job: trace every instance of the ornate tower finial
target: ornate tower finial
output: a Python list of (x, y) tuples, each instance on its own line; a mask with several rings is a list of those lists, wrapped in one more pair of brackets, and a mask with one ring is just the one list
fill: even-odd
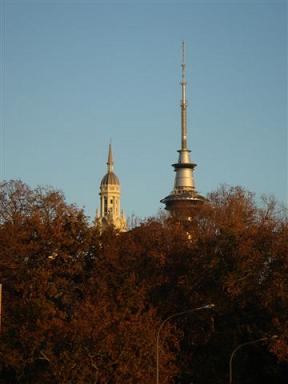
[(113, 161), (112, 148), (112, 144), (110, 139), (109, 148), (108, 155), (107, 168), (108, 172), (113, 172), (113, 163), (114, 165)]
[(182, 73), (181, 88), (182, 92), (181, 105), (181, 148), (179, 151), (178, 149), (179, 155), (178, 163), (172, 164), (176, 173), (175, 177), (174, 188), (170, 194), (160, 201), (165, 204), (165, 208), (178, 216), (182, 216), (185, 218), (191, 214), (187, 212), (196, 204), (206, 199), (197, 193), (194, 182), (193, 171), (197, 164), (192, 163), (190, 159), (190, 151), (187, 144), (187, 113), (186, 90), (186, 74), (185, 51), (185, 44), (183, 40), (182, 45)]

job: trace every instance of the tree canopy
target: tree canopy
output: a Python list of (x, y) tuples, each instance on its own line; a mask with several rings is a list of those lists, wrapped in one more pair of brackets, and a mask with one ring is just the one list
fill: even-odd
[[(272, 199), (264, 199), (262, 204), (256, 204), (253, 194), (239, 187), (222, 187), (209, 195), (209, 202), (198, 207), (190, 222), (167, 217), (152, 218), (124, 233), (119, 233), (112, 227), (102, 232), (90, 224), (83, 211), (67, 203), (62, 193), (51, 188), (30, 188), (22, 181), (9, 181), (0, 184), (0, 282), (3, 288), (0, 354), (0, 383), (41, 383), (150, 384), (156, 381), (156, 336), (160, 325), (168, 316), (214, 303), (215, 309), (205, 309), (185, 314), (165, 323), (159, 339), (159, 372), (161, 384), (219, 383), (229, 382), (229, 360), (234, 349), (246, 342), (252, 343), (238, 350), (233, 361), (233, 383), (286, 383), (288, 375), (288, 228), (287, 213)], [(265, 338), (262, 342), (251, 342)]]

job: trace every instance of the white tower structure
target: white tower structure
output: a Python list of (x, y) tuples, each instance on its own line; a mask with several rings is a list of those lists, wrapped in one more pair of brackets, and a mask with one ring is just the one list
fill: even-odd
[(182, 46), (182, 77), (181, 86), (182, 90), (181, 109), (181, 149), (178, 151), (179, 155), (178, 162), (172, 165), (176, 173), (175, 178), (174, 187), (171, 193), (160, 201), (165, 204), (165, 208), (174, 215), (188, 217), (191, 215), (191, 208), (194, 208), (198, 204), (206, 200), (204, 197), (198, 194), (195, 185), (193, 173), (196, 164), (190, 161), (190, 150), (188, 149), (187, 138), (187, 112), (186, 89), (186, 75), (185, 52), (185, 46), (183, 41)]
[(120, 184), (119, 179), (113, 171), (113, 164), (112, 146), (110, 142), (109, 146), (107, 166), (107, 172), (101, 181), (100, 188), (100, 214), (97, 209), (96, 216), (96, 224), (102, 229), (106, 228), (105, 227), (113, 225), (117, 229), (121, 231), (126, 231), (126, 220), (123, 212), (120, 205), (120, 195), (121, 197)]

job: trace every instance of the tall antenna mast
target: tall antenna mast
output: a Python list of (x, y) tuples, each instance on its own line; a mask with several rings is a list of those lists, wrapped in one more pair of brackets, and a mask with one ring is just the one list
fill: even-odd
[(185, 43), (183, 40), (182, 45), (182, 66), (181, 64), (182, 70), (182, 79), (181, 84), (182, 90), (181, 111), (181, 149), (183, 150), (187, 149), (187, 112), (186, 91), (186, 74), (185, 53)]
[(171, 193), (160, 201), (165, 204), (165, 208), (172, 213), (170, 214), (185, 220), (191, 218), (194, 213), (194, 206), (205, 201), (204, 197), (198, 194), (195, 186), (193, 172), (196, 165), (195, 163), (191, 162), (190, 155), (190, 151), (187, 145), (187, 113), (186, 90), (186, 73), (185, 50), (185, 44), (183, 40), (182, 45), (182, 61), (181, 65), (182, 73), (181, 82), (180, 82), (182, 91), (181, 108), (181, 149), (177, 151), (179, 152), (178, 162), (172, 165), (176, 174), (175, 175), (174, 187)]

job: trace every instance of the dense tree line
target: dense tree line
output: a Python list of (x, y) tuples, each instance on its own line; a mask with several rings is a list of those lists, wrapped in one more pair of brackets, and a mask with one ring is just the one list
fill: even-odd
[(233, 362), (233, 384), (287, 383), (288, 373), (288, 224), (284, 209), (280, 209), (273, 199), (267, 199), (258, 207), (252, 194), (240, 188), (221, 188), (209, 196), (209, 202), (195, 210), (192, 220), (184, 222), (165, 217), (150, 219), (125, 233), (117, 233), (112, 227), (101, 233), (98, 229), (90, 225), (82, 210), (66, 203), (64, 197), (60, 192), (47, 188), (31, 189), (20, 181), (2, 182), (0, 189), (0, 282), (3, 288), (0, 354), (0, 383), (150, 384), (156, 382), (156, 334), (161, 323), (170, 315), (213, 303), (216, 308), (200, 310), (177, 317), (167, 322), (161, 331), (160, 344), (160, 383), (205, 384), (229, 383), (229, 361), (232, 351), (243, 343), (265, 338), (263, 341), (245, 346), (238, 351)]

